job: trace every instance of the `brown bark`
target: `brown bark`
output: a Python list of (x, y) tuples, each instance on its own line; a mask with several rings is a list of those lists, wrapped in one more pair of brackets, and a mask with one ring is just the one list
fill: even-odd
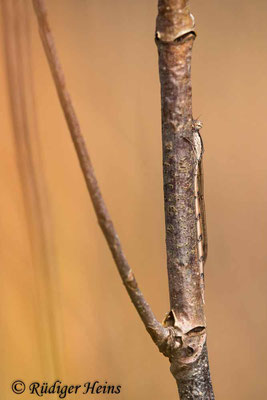
[(193, 144), (194, 140), (193, 136), (194, 122), (192, 115), (191, 62), (192, 48), (195, 36), (193, 29), (193, 18), (189, 12), (188, 1), (166, 0), (159, 0), (159, 14), (157, 19), (156, 40), (159, 56), (159, 70), (161, 86), (163, 166), (167, 261), (171, 310), (164, 323), (175, 328), (176, 335), (181, 345), (179, 349), (170, 355), (171, 371), (177, 382), (181, 400), (188, 399), (214, 399), (210, 378), (206, 344), (206, 329), (199, 263), (194, 190), (196, 163), (197, 162)]

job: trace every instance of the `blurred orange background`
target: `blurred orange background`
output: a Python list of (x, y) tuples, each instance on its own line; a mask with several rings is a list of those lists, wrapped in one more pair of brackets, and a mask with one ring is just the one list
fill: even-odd
[[(97, 380), (123, 386), (116, 398), (123, 400), (177, 398), (177, 389), (169, 370), (169, 362), (157, 350), (147, 334), (126, 294), (96, 220), (58, 100), (39, 37), (36, 21), (30, 0), (1, 0), (1, 18), (0, 103), (2, 142), (0, 148), (0, 238), (1, 396), (8, 400), (15, 398), (9, 386), (16, 379), (53, 383), (56, 378), (69, 385)], [(267, 356), (265, 340), (267, 328), (267, 264), (266, 241), (267, 235), (266, 100), (267, 84), (266, 73), (267, 3), (259, 0), (213, 1), (192, 1), (191, 8), (196, 20), (198, 36), (194, 45), (192, 71), (194, 117), (203, 120), (202, 135), (205, 147), (205, 193), (208, 223), (209, 255), (206, 267), (206, 308), (210, 365), (217, 400), (265, 399), (267, 388), (266, 372)], [(102, 191), (129, 261), (134, 270), (140, 286), (158, 318), (162, 320), (169, 308), (165, 252), (161, 147), (160, 92), (154, 31), (157, 8), (157, 0), (47, 0), (50, 21), (67, 81)], [(10, 72), (15, 78), (12, 109), (10, 99)], [(13, 47), (11, 64), (7, 65), (7, 40)], [(22, 394), (19, 399), (28, 399), (30, 394)]]

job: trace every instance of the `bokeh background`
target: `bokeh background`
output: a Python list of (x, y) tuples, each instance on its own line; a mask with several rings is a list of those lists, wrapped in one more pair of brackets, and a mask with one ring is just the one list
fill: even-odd
[[(177, 389), (169, 370), (168, 360), (161, 356), (149, 338), (126, 294), (96, 220), (57, 97), (40, 41), (30, 0), (1, 0), (0, 116), (1, 120), (0, 173), (0, 318), (0, 371), (1, 397), (10, 400), (16, 397), (9, 388), (14, 379), (53, 383), (56, 378), (67, 384), (78, 384), (95, 380), (122, 385), (122, 392), (115, 397), (122, 400), (177, 398)], [(191, 0), (191, 8), (196, 19), (198, 36), (194, 46), (192, 70), (194, 117), (203, 120), (202, 134), (205, 146), (205, 193), (208, 223), (209, 255), (206, 267), (206, 307), (210, 365), (217, 400), (266, 399), (267, 261), (266, 243), (267, 233), (267, 170), (266, 166), (267, 130), (266, 106), (267, 72), (267, 2), (262, 0), (211, 0), (201, 1)], [(157, 0), (47, 0), (50, 20), (69, 88), (106, 202), (112, 215), (126, 254), (147, 299), (160, 321), (169, 309), (165, 251), (161, 153), (160, 93), (154, 32)]]

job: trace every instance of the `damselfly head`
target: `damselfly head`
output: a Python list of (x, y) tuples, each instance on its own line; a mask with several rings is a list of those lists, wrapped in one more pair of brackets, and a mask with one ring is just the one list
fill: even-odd
[(193, 129), (197, 131), (201, 129), (203, 127), (203, 123), (198, 119), (194, 120), (193, 119), (193, 123), (192, 126), (193, 124)]

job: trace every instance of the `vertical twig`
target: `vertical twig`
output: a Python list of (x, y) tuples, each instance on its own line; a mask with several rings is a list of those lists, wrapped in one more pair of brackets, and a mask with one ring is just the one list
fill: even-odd
[(197, 161), (194, 145), (194, 134), (196, 130), (192, 114), (191, 65), (192, 46), (195, 38), (194, 27), (194, 20), (188, 8), (188, 0), (159, 0), (156, 33), (156, 40), (159, 56), (159, 70), (161, 86), (163, 163), (166, 234), (167, 260), (171, 311), (164, 322), (175, 329), (177, 337), (181, 344), (180, 348), (170, 356), (171, 370), (177, 382), (181, 400), (190, 399), (214, 399), (210, 376), (206, 344), (206, 326), (202, 293), (202, 284), (198, 251), (198, 244), (195, 202), (195, 174)]

